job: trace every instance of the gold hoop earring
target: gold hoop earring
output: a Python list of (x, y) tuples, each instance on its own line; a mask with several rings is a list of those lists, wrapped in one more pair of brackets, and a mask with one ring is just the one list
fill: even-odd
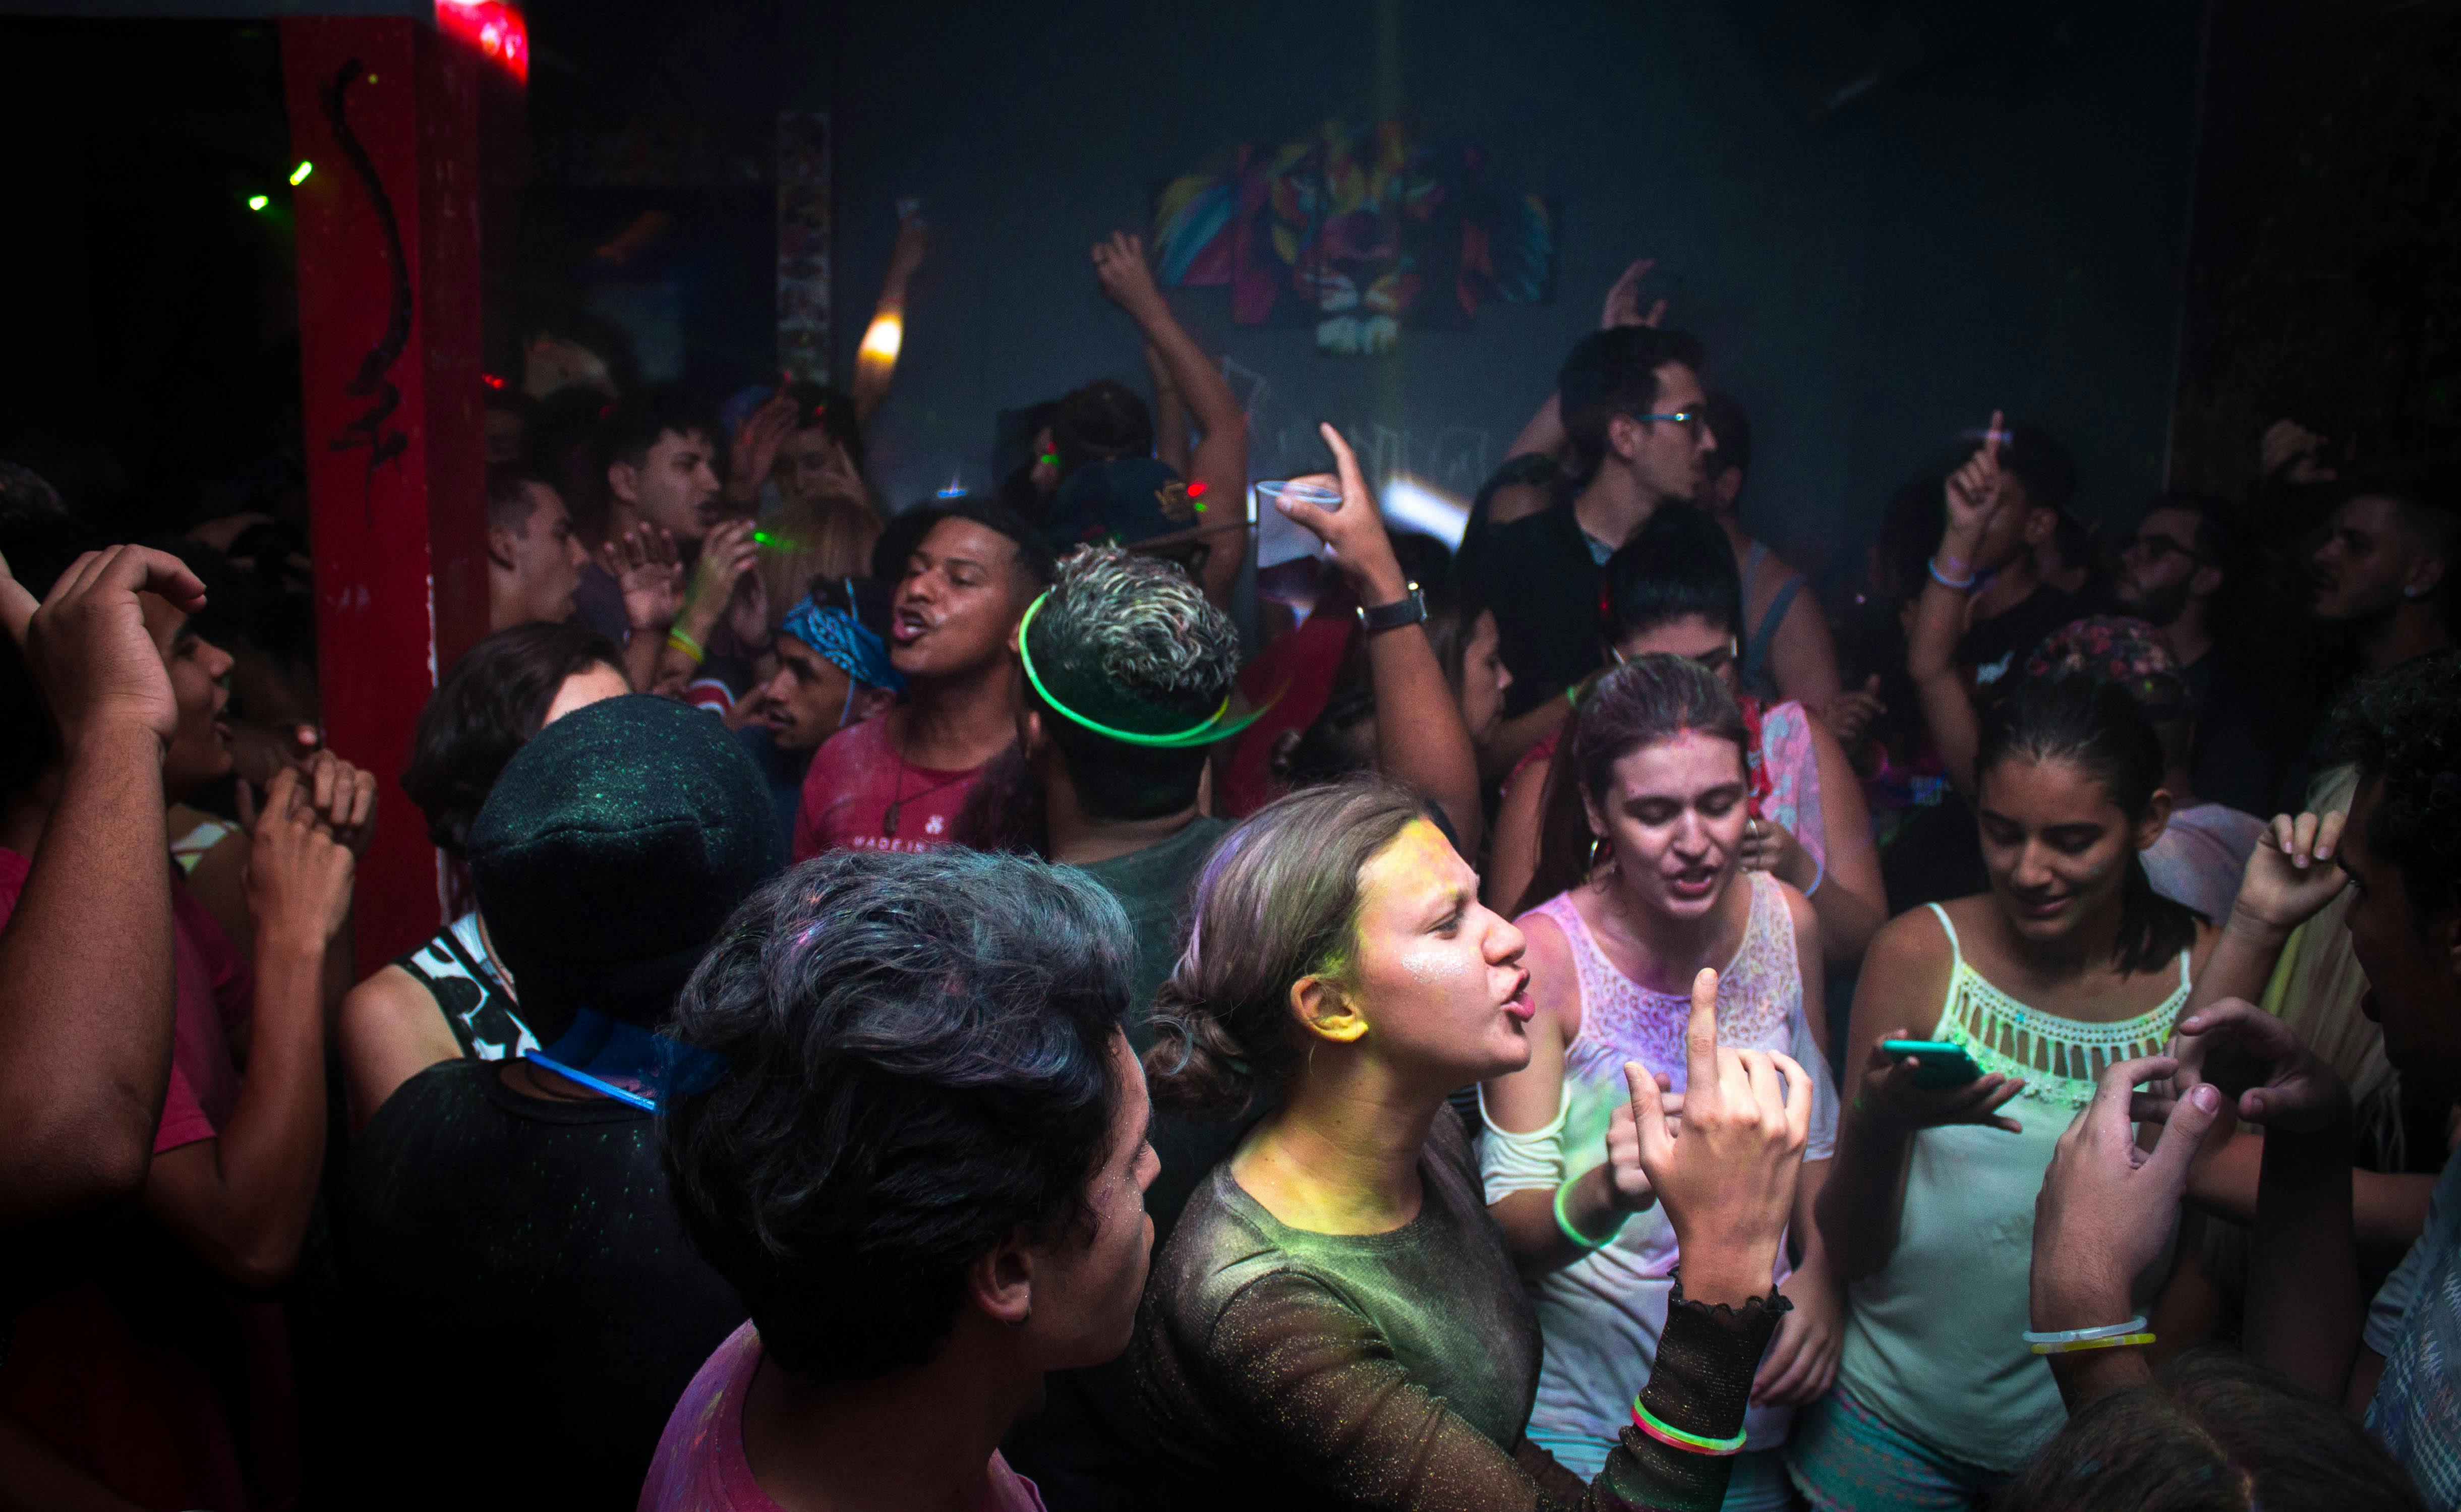
[(1614, 858), (1612, 847), (1607, 844), (1607, 837), (1594, 833), (1593, 841), (1585, 865), (1585, 873), (1594, 874), (1599, 868), (1598, 860), (1601, 846), (1607, 847), (1608, 863), (1612, 865)]

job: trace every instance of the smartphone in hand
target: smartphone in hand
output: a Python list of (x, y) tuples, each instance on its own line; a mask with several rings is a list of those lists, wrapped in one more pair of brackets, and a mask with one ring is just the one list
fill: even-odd
[(1905, 1039), (1882, 1040), (1881, 1049), (1894, 1059), (1915, 1058), (1918, 1063), (1914, 1084), (1924, 1090), (1945, 1090), (1968, 1084), (1983, 1075), (1982, 1069), (1963, 1048), (1950, 1042)]

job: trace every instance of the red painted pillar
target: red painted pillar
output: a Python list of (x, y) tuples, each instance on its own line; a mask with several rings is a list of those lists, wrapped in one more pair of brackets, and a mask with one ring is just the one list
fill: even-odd
[(411, 18), (324, 18), (280, 22), (292, 151), (314, 168), (294, 192), (307, 469), (315, 575), (322, 710), (332, 749), (375, 775), (380, 794), (378, 830), (357, 874), (355, 945), (362, 973), (418, 942), (442, 919), (440, 858), (398, 784), (417, 714), (442, 669), (487, 630), (480, 361), (479, 148), (480, 61), (469, 48)]

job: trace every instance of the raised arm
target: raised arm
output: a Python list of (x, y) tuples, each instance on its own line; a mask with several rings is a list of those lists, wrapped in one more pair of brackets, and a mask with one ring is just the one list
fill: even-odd
[[(1093, 247), (1093, 260), (1102, 290), (1136, 323), (1170, 378), (1201, 436), (1189, 458), (1188, 479), (1217, 500), (1240, 500), (1248, 484), (1246, 415), (1220, 371), (1176, 320), (1154, 280), (1141, 238), (1124, 232)], [(1211, 545), (1203, 571), (1207, 594), (1215, 604), (1226, 607), (1245, 557), (1245, 521), (1228, 521), (1209, 537)]]
[(1155, 397), (1154, 412), (1156, 458), (1184, 478), (1190, 477), (1191, 459), (1187, 405), (1158, 350), (1149, 341), (1145, 348), (1145, 356)]
[(2351, 1156), (2355, 1134), (2347, 1089), (2288, 1025), (2251, 1003), (2233, 999), (2200, 1009), (2181, 1018), (2172, 1050), (2178, 1068), (2168, 1090), (2139, 1102), (2137, 1116), (2155, 1118), (2209, 1085), (2242, 1118), (2266, 1128), (2256, 1215), (2249, 1241), (2249, 1270), (2242, 1338), (2249, 1354), (2334, 1401), (2351, 1392), (2365, 1301), (2357, 1262)]
[(257, 823), (249, 864), (249, 896), (257, 917), (256, 986), (247, 1068), (229, 1117), (211, 1136), (158, 1154), (145, 1183), (148, 1213), (216, 1274), (243, 1287), (269, 1287), (286, 1277), (296, 1261), (320, 1175), (326, 1131), (325, 1017), (320, 990), (324, 955), (349, 917), (353, 862), (348, 847), (319, 821), (306, 780), (294, 768), (275, 776)]
[(740, 585), (747, 580), (759, 584), (755, 572), (760, 551), (751, 519), (738, 518), (724, 521), (710, 529), (692, 571), (684, 601), (661, 645), (653, 681), (645, 690), (679, 699), (705, 659), (707, 643), (725, 615)]
[(622, 536), (608, 540), (600, 548), (600, 566), (617, 583), (627, 618), (627, 636), (623, 650), (625, 672), (634, 691), (648, 691), (657, 683), (667, 637), (683, 604), (684, 573), (671, 533), (655, 527), (638, 524)]
[(1975, 581), (1974, 558), (2001, 500), (1998, 438), (2003, 428), (2001, 412), (1995, 410), (1983, 448), (1949, 479), (1945, 488), (1947, 522), (1942, 542), (1931, 564), (1909, 639), (1908, 667), (1927, 724), (1954, 786), (1970, 799), (1975, 792), (1975, 762), (1980, 741), (1980, 719), (1957, 661), (1957, 648), (1966, 626)]
[(1769, 645), (1768, 671), (1782, 697), (1798, 701), (1816, 717), (1825, 717), (1843, 688), (1833, 639), (1818, 600), (1807, 589), (1795, 593)]
[(2186, 1012), (2232, 998), (2260, 1000), (2292, 932), (2344, 890), (2348, 877), (2332, 862), (2347, 815), (2337, 813), (2277, 816), (2251, 853), (2237, 895), (2215, 947), (2194, 980)]
[(0, 936), (0, 1231), (127, 1196), (142, 1183), (167, 1085), (174, 1023), (174, 948), (160, 760), (178, 720), (168, 673), (144, 626), (139, 594), (153, 591), (189, 612), (203, 607), (203, 585), (173, 557), (140, 547), (117, 546), (74, 562), (39, 607), (0, 564), (0, 616), (23, 651), (60, 733), (63, 765), (58, 795), (18, 902)]
[(1509, 917), (1518, 911), (1536, 872), (1540, 855), (1549, 762), (1533, 760), (1506, 780), (1497, 811), (1487, 867), (1482, 876), (1482, 898), (1489, 907)]
[[(1378, 724), (1378, 767), (1385, 775), (1413, 785), (1443, 806), (1466, 856), (1475, 857), (1485, 821), (1476, 758), (1466, 723), (1421, 623), (1367, 633), (1368, 659)], [(1336, 457), (1338, 475), (1315, 475), (1304, 481), (1338, 490), (1342, 502), (1328, 511), (1284, 494), (1276, 505), (1294, 522), (1327, 543), (1338, 569), (1350, 579), (1364, 610), (1395, 606), (1405, 600), (1409, 586), (1395, 556), (1373, 494), (1366, 487), (1351, 448), (1331, 424), (1318, 427)]]
[(867, 425), (891, 386), (901, 350), (905, 309), (910, 283), (928, 251), (930, 241), (928, 226), (918, 216), (904, 216), (901, 221), (880, 298), (859, 351), (850, 394), (859, 427)]

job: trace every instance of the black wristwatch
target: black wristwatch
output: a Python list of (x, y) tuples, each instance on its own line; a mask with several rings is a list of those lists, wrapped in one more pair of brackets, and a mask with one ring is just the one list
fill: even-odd
[(1428, 616), (1420, 586), (1410, 581), (1402, 598), (1392, 603), (1373, 607), (1359, 607), (1357, 611), (1361, 624), (1370, 634), (1423, 622)]

